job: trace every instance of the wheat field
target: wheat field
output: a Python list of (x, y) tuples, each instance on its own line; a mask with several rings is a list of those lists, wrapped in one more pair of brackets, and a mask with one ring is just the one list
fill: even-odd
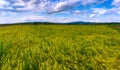
[(120, 70), (120, 28), (116, 26), (119, 26), (117, 25), (106, 25), (102, 24), (104, 25), (21, 25), (1, 26), (0, 29), (0, 70)]

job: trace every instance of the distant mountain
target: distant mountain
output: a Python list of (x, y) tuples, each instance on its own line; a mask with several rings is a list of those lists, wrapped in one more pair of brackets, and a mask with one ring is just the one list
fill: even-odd
[(120, 22), (85, 22), (81, 21), (79, 22), (75, 22), (65, 23), (68, 24), (120, 24)]
[(80, 21), (76, 22), (70, 22), (64, 23), (52, 22), (24, 22), (18, 23), (6, 24), (0, 24), (1, 25), (13, 25), (26, 24), (32, 24), (36, 25), (39, 24), (47, 25), (51, 24), (49, 25), (54, 24), (52, 25), (56, 24), (54, 25), (61, 24), (66, 24), (70, 25), (83, 24), (120, 24), (120, 22), (89, 22)]

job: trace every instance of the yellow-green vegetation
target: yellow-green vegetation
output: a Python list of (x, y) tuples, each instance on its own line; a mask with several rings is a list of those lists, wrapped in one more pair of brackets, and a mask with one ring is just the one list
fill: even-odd
[(120, 28), (117, 28), (117, 26), (111, 25), (13, 25), (11, 26), (4, 26), (0, 27), (0, 70), (120, 70)]

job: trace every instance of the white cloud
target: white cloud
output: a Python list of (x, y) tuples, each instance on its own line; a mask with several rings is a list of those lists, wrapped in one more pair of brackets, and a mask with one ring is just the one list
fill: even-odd
[(17, 18), (5, 17), (1, 17), (0, 20), (0, 24), (12, 23), (25, 22), (22, 18)]
[[(16, 16), (12, 17), (0, 17), (1, 24), (2, 23), (12, 23), (25, 22), (32, 22), (30, 21), (37, 22), (54, 22), (59, 23), (57, 22), (61, 23), (72, 22), (77, 21), (80, 19), (78, 18), (74, 18), (73, 20), (73, 17), (60, 17), (60, 18), (48, 16), (44, 16), (31, 14), (29, 14), (19, 17), (14, 17)], [(14, 15), (14, 14), (13, 13), (13, 15)], [(29, 17), (28, 18), (28, 16), (29, 16)], [(10, 20), (9, 21), (9, 19), (10, 19)]]
[(97, 2), (97, 0), (81, 0), (81, 2), (83, 5), (92, 4)]
[(11, 6), (26, 6), (25, 2), (22, 0), (16, 0), (14, 4)]
[(93, 11), (93, 13), (98, 13), (98, 15), (104, 14), (108, 11), (106, 9), (100, 8), (94, 8)]
[(113, 8), (112, 11), (113, 11), (120, 15), (120, 0), (113, 0), (112, 5), (116, 7), (117, 8)]
[[(54, 1), (49, 0), (0, 0), (0, 7), (1, 7), (4, 9), (13, 10), (20, 11), (35, 11), (44, 12), (42, 11), (49, 13), (50, 14), (55, 13), (62, 12), (66, 10), (71, 9), (79, 5), (84, 5), (98, 3), (98, 4), (102, 2), (102, 3), (106, 1), (107, 0), (100, 0), (102, 1), (96, 0), (57, 0), (53, 2)], [(7, 7), (3, 8), (4, 7), (3, 6), (7, 5), (10, 4), (9, 7)], [(13, 3), (10, 2), (12, 1)]]
[(33, 21), (42, 21), (46, 18), (43, 16), (31, 15), (29, 17), (27, 16), (22, 17), (23, 20), (26, 21), (28, 20)]
[(62, 17), (58, 18), (52, 17), (48, 16), (50, 17), (46, 16), (48, 17), (45, 16), (33, 15), (29, 16), (28, 18), (28, 16), (24, 16), (22, 19), (25, 21), (34, 21), (47, 22), (58, 22), (62, 23), (67, 22), (77, 21), (79, 19), (75, 19), (68, 17)]
[(96, 16), (96, 14), (92, 14), (88, 17), (92, 17), (91, 18)]
[(49, 10), (48, 8), (48, 12), (49, 14), (54, 13), (61, 12), (65, 10), (67, 10), (76, 6), (77, 6), (80, 1), (81, 0), (64, 0), (66, 1), (61, 1), (57, 3), (52, 5), (52, 8), (51, 6)]
[(110, 9), (99, 8), (95, 8), (91, 9), (94, 11), (92, 13), (94, 14), (92, 14), (88, 17), (92, 17), (104, 15), (112, 15), (113, 14), (120, 15), (120, 8), (116, 8), (114, 7)]
[(12, 6), (22, 6), (20, 8), (16, 8), (16, 10), (24, 11), (29, 10), (34, 10), (36, 6), (37, 5), (33, 3), (37, 2), (37, 0), (31, 0), (27, 2), (26, 2), (22, 0), (19, 0), (15, 2)]
[[(0, 14), (1, 18), (0, 16), (0, 21), (5, 20), (3, 21), (10, 22), (24, 22), (29, 20), (30, 21), (40, 21), (57, 22), (69, 22), (78, 21), (89, 20), (91, 21), (91, 19), (96, 19), (100, 17), (104, 18), (103, 15), (110, 15), (114, 14), (120, 16), (120, 0), (113, 0), (113, 1), (112, 5), (115, 6), (109, 9), (103, 8), (92, 8), (92, 12), (90, 11), (88, 11), (91, 10), (91, 7), (96, 7), (94, 5), (103, 3), (104, 2), (109, 0), (0, 0), (0, 10), (1, 8)], [(35, 13), (31, 15), (26, 15), (24, 14), (29, 13), (31, 12)], [(86, 7), (87, 6), (87, 7), (90, 6), (90, 7), (89, 10), (84, 10), (86, 9)], [(74, 10), (70, 10), (77, 6), (80, 6), (76, 8)], [(54, 14), (51, 16), (52, 15), (48, 15), (53, 13), (59, 13), (59, 14)], [(40, 14), (43, 13), (42, 15), (44, 16), (40, 16), (38, 15)], [(62, 16), (66, 16), (69, 15), (68, 17), (61, 17)], [(75, 10), (78, 9), (80, 7), (81, 6), (81, 8), (79, 10)], [(55, 16), (58, 15), (60, 16), (59, 17), (58, 19), (58, 16), (57, 17)], [(45, 14), (45, 16), (44, 13), (50, 13), (49, 14)], [(13, 18), (12, 17), (14, 16), (18, 16)], [(22, 13), (22, 15), (20, 11), (24, 12)], [(96, 21), (97, 20), (92, 20), (92, 21)], [(82, 5), (86, 5), (85, 7)], [(83, 7), (84, 7), (85, 8), (81, 9)], [(103, 19), (98, 20), (100, 21)], [(62, 13), (62, 15), (60, 15), (60, 14)], [(63, 14), (67, 14), (65, 15), (63, 15)], [(72, 17), (75, 16), (74, 18)], [(10, 19), (12, 20), (7, 20)], [(13, 16), (11, 16), (12, 14)], [(107, 18), (109, 18), (108, 16)], [(19, 13), (21, 14), (18, 14)], [(93, 14), (90, 14), (91, 13)], [(9, 17), (6, 17), (7, 16)], [(96, 18), (93, 18), (94, 17)]]
[(107, 9), (101, 8), (93, 8), (92, 10), (94, 11), (91, 13), (94, 13), (89, 16), (89, 17), (93, 17), (103, 15), (107, 12)]
[(119, 15), (120, 9), (120, 8), (112, 8), (108, 10), (108, 13), (111, 13), (109, 14), (113, 13)]
[(78, 15), (82, 13), (80, 10), (77, 10), (73, 12), (74, 14)]
[(119, 11), (116, 13), (120, 14), (120, 11)]
[(52, 14), (50, 13), (55, 13), (67, 10), (72, 8), (78, 5), (85, 5), (90, 4), (99, 3), (97, 4), (105, 2), (107, 0), (100, 0), (102, 1), (96, 0), (63, 0), (65, 1), (61, 1), (55, 4), (51, 5), (51, 7), (49, 7), (48, 12), (48, 13)]
[(4, 9), (4, 6), (8, 6), (9, 4), (10, 3), (4, 0), (0, 0), (0, 8)]
[(113, 0), (112, 6), (113, 5), (119, 7), (120, 7), (120, 0)]
[(106, 1), (108, 0), (81, 0), (81, 4), (83, 5), (92, 4), (100, 4), (105, 2)]

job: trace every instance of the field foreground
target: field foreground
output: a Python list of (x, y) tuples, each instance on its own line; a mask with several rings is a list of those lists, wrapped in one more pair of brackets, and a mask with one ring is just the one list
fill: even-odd
[(5, 26), (0, 27), (0, 70), (120, 70), (120, 29), (118, 25), (14, 25), (12, 26)]

